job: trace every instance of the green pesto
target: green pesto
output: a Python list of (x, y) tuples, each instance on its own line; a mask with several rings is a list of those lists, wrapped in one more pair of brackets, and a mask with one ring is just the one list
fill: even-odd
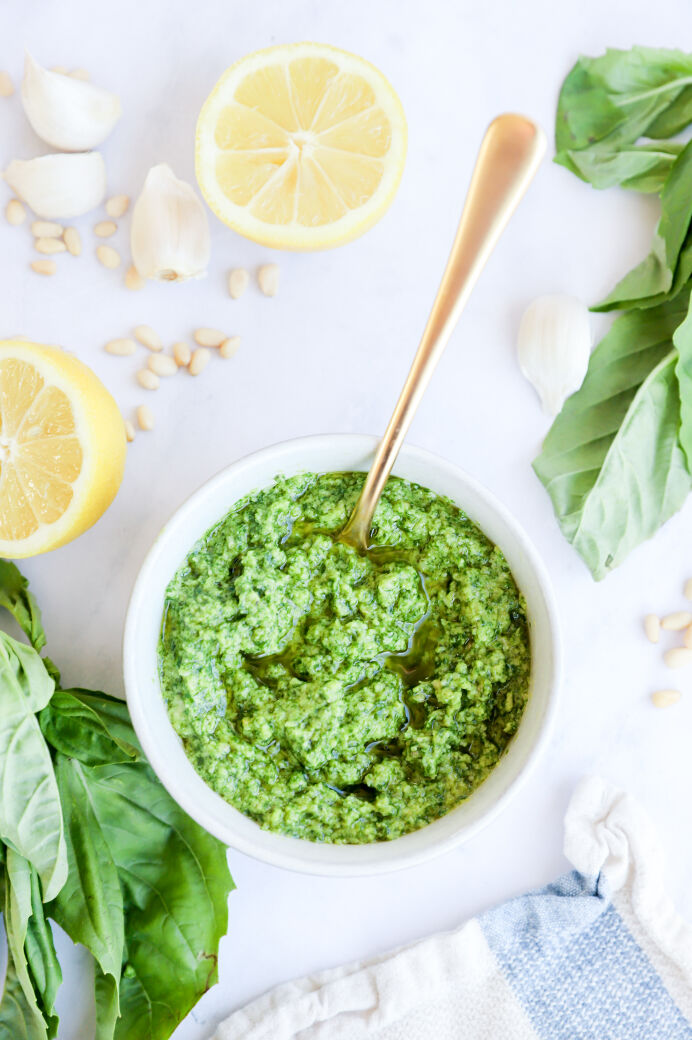
[(168, 586), (159, 652), (160, 674), (170, 717), (198, 774), (222, 797), (267, 829), (306, 839), (336, 843), (363, 843), (396, 838), (438, 818), (469, 796), (492, 770), (519, 725), (529, 692), (530, 652), (525, 605), (503, 555), (453, 503), (422, 487), (397, 478), (389, 479), (374, 517), (373, 550), (363, 555), (335, 540), (356, 500), (364, 474), (333, 473), (283, 478), (242, 500), (194, 547)]

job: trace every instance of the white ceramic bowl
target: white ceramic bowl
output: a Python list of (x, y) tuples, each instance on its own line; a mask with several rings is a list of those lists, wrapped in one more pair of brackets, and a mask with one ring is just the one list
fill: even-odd
[(313, 843), (269, 832), (228, 804), (200, 778), (186, 756), (180, 740), (169, 721), (158, 678), (157, 651), (165, 592), (169, 581), (196, 541), (244, 495), (269, 485), (279, 473), (289, 476), (304, 471), (367, 471), (377, 440), (369, 435), (316, 435), (281, 443), (239, 460), (205, 484), (177, 511), (159, 535), (139, 573), (129, 606), (124, 639), (124, 672), (128, 703), (135, 730), (154, 770), (173, 798), (199, 823), (226, 844), (270, 864), (308, 873), (341, 876), (375, 874), (414, 865), (469, 839), (501, 810), (523, 781), (548, 737), (558, 686), (560, 653), (556, 614), (547, 573), (529, 540), (511, 514), (486, 490), (457, 467), (421, 449), (403, 447), (393, 473), (453, 499), (503, 551), (527, 603), (532, 651), (531, 693), (519, 729), (503, 757), (484, 783), (462, 804), (437, 821), (393, 841), (354, 846)]

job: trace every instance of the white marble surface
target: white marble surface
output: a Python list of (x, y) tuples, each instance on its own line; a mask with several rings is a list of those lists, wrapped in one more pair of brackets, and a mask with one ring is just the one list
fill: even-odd
[[(400, 93), (409, 121), (409, 158), (401, 187), (391, 211), (364, 239), (325, 254), (280, 256), (282, 289), (274, 301), (263, 298), (254, 285), (238, 303), (225, 293), (225, 273), (231, 265), (254, 266), (270, 258), (267, 251), (230, 233), (213, 218), (213, 261), (208, 279), (200, 284), (152, 286), (135, 295), (93, 260), (92, 217), (79, 221), (87, 250), (81, 261), (62, 257), (56, 278), (41, 280), (27, 269), (32, 250), (29, 234), (0, 222), (1, 335), (21, 334), (70, 347), (99, 373), (127, 414), (146, 397), (156, 413), (157, 429), (131, 446), (123, 489), (107, 515), (78, 542), (24, 565), (44, 610), (50, 650), (69, 681), (121, 693), (120, 642), (128, 594), (146, 549), (171, 511), (209, 475), (250, 451), (288, 437), (320, 431), (381, 431), (418, 340), (446, 256), (482, 131), (492, 115), (511, 108), (532, 115), (551, 133), (558, 86), (578, 53), (640, 43), (675, 47), (689, 11), (685, 0), (631, 0), (625, 5), (593, 0), (426, 0), (331, 0), (199, 0), (124, 0), (106, 5), (80, 0), (45, 3), (3, 0), (1, 65), (19, 79), (24, 44), (44, 63), (87, 67), (99, 83), (122, 94), (124, 117), (104, 149), (112, 192), (136, 193), (150, 164), (163, 160), (191, 179), (195, 114), (222, 69), (245, 52), (280, 41), (318, 39), (358, 51), (381, 67)], [(654, 202), (616, 191), (598, 194), (547, 161), (481, 280), (416, 419), (410, 440), (460, 464), (485, 483), (521, 518), (552, 571), (564, 630), (567, 671), (553, 744), (512, 806), (470, 845), (418, 869), (387, 877), (347, 881), (301, 877), (263, 866), (231, 851), (229, 858), (238, 889), (231, 897), (229, 934), (221, 949), (221, 982), (177, 1031), (175, 1040), (204, 1040), (220, 1016), (287, 977), (370, 954), (457, 923), (485, 906), (548, 880), (567, 867), (561, 852), (561, 817), (576, 779), (596, 770), (641, 798), (655, 817), (667, 852), (670, 888), (683, 913), (692, 914), (689, 793), (692, 782), (692, 693), (673, 711), (656, 713), (647, 702), (650, 691), (669, 682), (657, 651), (640, 634), (644, 611), (680, 608), (682, 579), (692, 574), (692, 503), (602, 585), (596, 585), (557, 529), (547, 496), (529, 468), (547, 424), (514, 362), (514, 338), (521, 309), (542, 291), (566, 291), (594, 301), (645, 251), (655, 218)], [(168, 342), (187, 337), (201, 323), (242, 335), (243, 347), (233, 362), (216, 361), (197, 382), (183, 375), (148, 397), (134, 382), (132, 360), (107, 357), (101, 345), (141, 321), (154, 325)], [(88, 1040), (92, 1033), (87, 960), (61, 939), (69, 976), (61, 993), (61, 1039)], [(0, 102), (0, 162), (41, 153), (15, 99)], [(125, 221), (114, 244), (128, 253)]]

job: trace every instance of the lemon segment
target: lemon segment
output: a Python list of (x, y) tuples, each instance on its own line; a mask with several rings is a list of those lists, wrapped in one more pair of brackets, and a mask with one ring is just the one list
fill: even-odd
[(72, 540), (97, 521), (113, 499), (123, 478), (126, 444), (123, 419), (114, 400), (92, 371), (77, 359), (57, 348), (19, 340), (0, 341), (0, 557), (19, 558), (46, 552)]
[(406, 121), (400, 101), (384, 75), (362, 58), (326, 45), (305, 43), (272, 47), (244, 58), (226, 71), (203, 106), (196, 129), (196, 172), (200, 188), (211, 209), (231, 228), (268, 247), (296, 250), (324, 249), (350, 241), (372, 226), (390, 205), (402, 175), (406, 150)]

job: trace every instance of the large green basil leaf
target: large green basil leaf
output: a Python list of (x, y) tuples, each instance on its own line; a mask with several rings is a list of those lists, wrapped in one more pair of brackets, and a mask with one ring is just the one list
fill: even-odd
[(645, 193), (660, 193), (677, 157), (683, 148), (681, 144), (667, 142), (619, 148), (615, 147), (565, 152), (563, 165), (569, 164), (570, 170), (597, 189), (606, 189), (617, 185)]
[(678, 353), (676, 372), (680, 387), (681, 409), (680, 441), (686, 456), (688, 467), (692, 472), (692, 296), (691, 298), (690, 309), (685, 319), (679, 326), (673, 336), (673, 341)]
[(42, 1017), (27, 1000), (18, 976), (14, 962), (11, 957), (8, 962), (4, 988), (0, 1002), (0, 1040), (47, 1040), (47, 1026)]
[(145, 762), (80, 768), (100, 827), (117, 868), (125, 903), (126, 962), (120, 985), (120, 1012), (115, 1031), (116, 1040), (165, 1040), (217, 977), (217, 948), (227, 928), (227, 895), (233, 886), (228, 869), (225, 848), (189, 818), (168, 795)]
[(675, 371), (677, 353), (672, 346), (672, 335), (687, 311), (688, 293), (685, 297), (649, 310), (630, 312), (618, 318), (592, 355), (584, 385), (567, 401), (548, 434), (533, 467), (549, 493), (563, 533), (582, 556), (596, 578), (601, 579), (638, 544), (653, 534), (682, 504), (692, 487), (692, 481), (678, 437), (680, 422), (679, 388)]
[(688, 120), (681, 122), (689, 110), (689, 87), (692, 82), (692, 56), (680, 51), (634, 47), (627, 51), (609, 50), (599, 58), (580, 57), (564, 81), (560, 94), (556, 122), (556, 160), (580, 176), (580, 171), (574, 168), (571, 153), (584, 150), (597, 154), (603, 149), (610, 151), (633, 144), (642, 136), (670, 137), (670, 127), (682, 128)]
[(0, 632), (0, 837), (35, 867), (41, 880), (45, 901), (55, 898), (67, 877), (67, 863), (61, 806), (50, 754), (35, 714), (46, 706), (53, 692), (54, 684), (36, 651)]
[(92, 765), (127, 761), (141, 757), (124, 703), (89, 691), (76, 689), (56, 691), (49, 703), (40, 713), (39, 722), (44, 736), (51, 746), (65, 755), (72, 757), (85, 764)]
[(21, 573), (15, 565), (6, 560), (0, 560), (0, 605), (11, 613), (31, 643), (35, 650), (40, 651), (46, 642), (39, 608), (35, 598), (28, 588), (28, 581)]
[(24, 945), (27, 962), (41, 1011), (48, 1024), (48, 1038), (57, 1036), (58, 1018), (55, 1012), (55, 1000), (62, 981), (62, 973), (55, 949), (51, 927), (45, 914), (37, 871), (31, 869), (31, 897), (32, 913), (27, 925), (27, 931)]
[(661, 195), (661, 217), (655, 233), (652, 248), (648, 256), (619, 282), (610, 294), (593, 309), (598, 311), (655, 305), (663, 301), (667, 294), (675, 295), (692, 274), (692, 247), (688, 234), (692, 218), (692, 142), (689, 142), (676, 159)]

